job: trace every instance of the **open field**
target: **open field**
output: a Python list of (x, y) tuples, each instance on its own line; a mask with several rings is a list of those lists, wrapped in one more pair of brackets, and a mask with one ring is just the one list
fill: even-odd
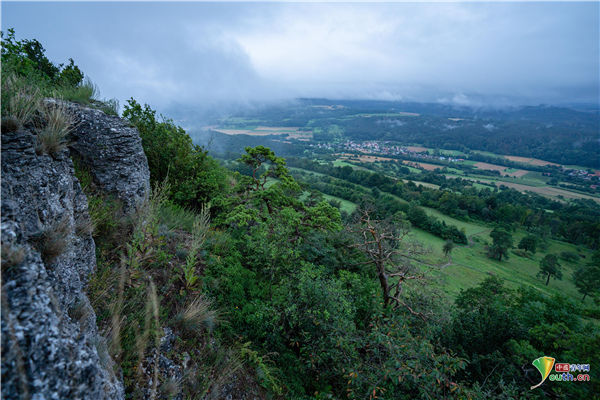
[(339, 158), (346, 159), (349, 161), (369, 162), (386, 161), (394, 161), (395, 159), (384, 157), (368, 155), (359, 155), (342, 153)]
[(441, 220), (446, 222), (447, 224), (454, 225), (458, 228), (465, 231), (466, 235), (469, 236), (482, 233), (491, 231), (491, 228), (475, 222), (469, 222), (460, 220), (444, 214), (441, 212), (435, 209), (427, 207), (420, 207), (425, 210), (428, 215), (433, 216)]
[(351, 117), (357, 117), (355, 116), (364, 117), (417, 117), (421, 115), (417, 113), (405, 112), (391, 112), (389, 113), (363, 113), (355, 114)]
[(488, 163), (482, 162), (476, 162), (476, 163), (472, 165), (476, 168), (480, 169), (489, 170), (494, 170), (502, 172), (506, 170), (507, 169), (506, 167)]
[(503, 157), (511, 161), (538, 166), (551, 165), (558, 166), (560, 165), (552, 162), (527, 157), (513, 156), (504, 155)]
[(413, 161), (403, 160), (402, 163), (407, 165), (410, 166), (416, 167), (420, 167), (428, 171), (432, 171), (436, 169), (440, 169), (444, 168), (443, 166), (432, 164), (421, 162), (417, 162)]
[[(560, 196), (565, 199), (591, 199), (600, 203), (600, 198), (581, 193), (574, 192), (564, 189), (549, 186), (545, 186), (543, 182), (537, 182), (530, 184), (512, 182), (507, 180), (497, 179), (488, 179), (465, 176), (459, 176), (451, 174), (446, 174), (446, 178), (462, 178), (476, 182), (478, 181), (484, 183), (491, 183), (499, 187), (503, 186), (515, 189), (523, 193), (530, 192), (554, 199), (560, 199)], [(520, 181), (524, 182), (526, 181), (522, 180)]]
[(350, 214), (357, 208), (356, 204), (347, 200), (335, 196), (324, 194), (323, 193), (323, 197), (327, 200), (332, 200), (339, 201), (341, 205), (340, 206), (340, 210), (346, 212)]
[(312, 131), (300, 131), (298, 127), (276, 127), (258, 126), (252, 129), (228, 129), (212, 128), (213, 131), (228, 135), (243, 135), (256, 136), (285, 135), (285, 138), (291, 139), (295, 139), (304, 141), (312, 139)]
[(424, 182), (412, 180), (403, 179), (403, 182), (408, 183), (408, 182), (412, 182), (418, 186), (421, 186), (433, 189), (439, 189), (440, 186), (435, 184)]
[(419, 146), (404, 146), (406, 149), (412, 152), (427, 152), (429, 149), (425, 147)]
[(520, 169), (516, 170), (508, 169), (504, 171), (506, 175), (513, 177), (520, 178), (530, 173), (530, 171)]
[(503, 166), (482, 162), (476, 162), (472, 164), (475, 168), (485, 170), (499, 171), (503, 174), (511, 177), (515, 177), (520, 178), (531, 172), (523, 169), (516, 169), (510, 168)]
[(319, 176), (325, 176), (325, 175), (321, 173), (308, 170), (300, 168), (294, 167), (287, 167), (293, 175), (294, 172), (298, 172), (304, 174)]
[(369, 170), (365, 168), (351, 163), (347, 161), (344, 159), (338, 159), (333, 162), (334, 167), (340, 167), (349, 166), (355, 169), (364, 170)]
[[(547, 287), (543, 278), (537, 277), (540, 260), (548, 253), (559, 253), (563, 251), (570, 251), (577, 252), (576, 246), (562, 242), (549, 240), (547, 252), (539, 252), (529, 258), (519, 256), (511, 250), (509, 259), (501, 261), (493, 260), (486, 256), (486, 241), (490, 241), (489, 234), (491, 227), (481, 233), (469, 236), (473, 244), (469, 246), (456, 246), (451, 255), (451, 261), (444, 256), (442, 250), (444, 240), (418, 229), (412, 229), (409, 237), (422, 243), (430, 252), (420, 259), (422, 263), (420, 267), (440, 279), (441, 289), (451, 297), (455, 297), (461, 290), (476, 286), (490, 274), (496, 275), (506, 280), (508, 286), (515, 289), (521, 286), (531, 287), (548, 295), (561, 294), (579, 301), (581, 297), (572, 281), (572, 275), (577, 265), (561, 260), (563, 280), (551, 280)], [(516, 232), (514, 236), (514, 243), (518, 242), (525, 232)], [(588, 250), (583, 255), (589, 257)], [(587, 299), (586, 303), (591, 304), (591, 300)]]
[(591, 199), (596, 201), (600, 203), (600, 198), (584, 194), (573, 192), (563, 189), (553, 187), (549, 186), (539, 187), (532, 186), (516, 183), (500, 181), (496, 181), (495, 183), (498, 187), (503, 186), (509, 187), (517, 190), (523, 192), (527, 192), (527, 191), (539, 194), (544, 196), (551, 197), (557, 197), (561, 196), (567, 199)]

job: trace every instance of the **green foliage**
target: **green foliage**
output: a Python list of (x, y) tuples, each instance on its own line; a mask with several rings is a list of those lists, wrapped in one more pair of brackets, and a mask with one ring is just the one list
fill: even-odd
[(532, 235), (529, 235), (522, 238), (518, 245), (518, 248), (533, 253), (537, 252), (536, 251), (537, 243), (538, 241), (536, 237)]
[(192, 229), (192, 237), (188, 249), (188, 253), (185, 260), (185, 264), (182, 266), (183, 278), (185, 283), (186, 289), (191, 289), (199, 279), (199, 277), (196, 272), (196, 266), (198, 262), (198, 253), (204, 243), (209, 228), (210, 222), (209, 208), (205, 205), (202, 209), (194, 222)]
[(193, 233), (194, 225), (197, 220), (197, 214), (193, 211), (172, 203), (170, 200), (164, 203), (159, 211), (162, 223), (170, 230), (177, 229), (183, 230), (189, 233)]
[(442, 249), (445, 255), (446, 256), (448, 257), (451, 253), (454, 247), (454, 243), (451, 241), (449, 240), (444, 243), (443, 249)]
[(273, 366), (273, 362), (269, 359), (267, 355), (262, 355), (257, 351), (251, 349), (251, 342), (245, 342), (240, 349), (241, 358), (249, 363), (256, 368), (257, 374), (259, 378), (259, 383), (264, 387), (276, 395), (279, 396), (283, 395), (284, 389), (276, 376), (276, 372)]
[[(591, 359), (599, 351), (592, 348), (600, 339), (599, 328), (583, 324), (578, 307), (572, 302), (561, 296), (547, 297), (532, 289), (521, 289), (514, 291), (507, 288), (502, 280), (492, 276), (476, 287), (461, 292), (456, 301), (457, 311), (450, 323), (441, 330), (440, 337), (443, 344), (469, 360), (467, 368), (458, 377), (459, 381), (468, 382), (477, 393), (485, 387), (492, 388), (489, 394), (495, 398), (506, 398), (508, 393), (516, 393), (511, 398), (523, 398), (536, 394), (529, 392), (529, 386), (536, 383), (530, 377), (531, 361), (543, 354), (563, 360)], [(587, 398), (595, 389), (590, 385), (545, 385), (544, 392), (563, 398)], [(505, 382), (513, 382), (509, 387), (505, 387)]]
[(45, 50), (41, 43), (35, 39), (16, 40), (14, 29), (8, 29), (6, 33), (2, 32), (2, 65), (5, 73), (9, 70), (31, 81), (35, 81), (40, 84), (45, 83), (46, 87), (63, 88), (71, 88), (76, 87), (82, 82), (84, 75), (72, 59), (69, 59), (69, 63), (66, 67), (62, 64), (56, 65), (49, 60), (45, 54)]
[(573, 280), (580, 293), (583, 294), (582, 303), (588, 295), (589, 295), (595, 298), (600, 294), (600, 251), (596, 251), (592, 256), (591, 262), (577, 269), (573, 275)]
[(109, 99), (107, 100), (101, 101), (98, 107), (101, 110), (106, 114), (108, 115), (119, 116), (119, 101), (116, 99)]
[(95, 84), (88, 78), (87, 78), (79, 84), (75, 86), (67, 86), (59, 88), (55, 93), (55, 96), (58, 96), (66, 100), (75, 102), (80, 104), (87, 105), (91, 104), (92, 100), (98, 96), (98, 90)]
[(558, 280), (562, 279), (562, 274), (561, 267), (558, 261), (558, 257), (553, 254), (547, 254), (540, 262), (540, 270), (537, 276), (543, 276), (547, 277), (546, 282), (547, 286), (551, 277)]
[(143, 147), (147, 157), (150, 170), (152, 184), (166, 180), (170, 183), (169, 197), (178, 205), (198, 210), (213, 197), (225, 191), (226, 185), (226, 178), (225, 174), (216, 161), (207, 155), (206, 151), (197, 145), (193, 144), (192, 140), (183, 129), (177, 126), (170, 120), (163, 118), (159, 121), (154, 110), (147, 105), (143, 107), (131, 98), (123, 110), (123, 117), (131, 122), (139, 130)]
[(560, 253), (560, 258), (566, 261), (571, 262), (576, 262), (580, 260), (580, 256), (577, 253), (569, 251), (564, 251)]
[(122, 218), (122, 204), (112, 196), (101, 192), (95, 189), (93, 178), (88, 168), (78, 158), (73, 158), (73, 162), (75, 174), (78, 179), (84, 193), (86, 194), (88, 202), (88, 210), (92, 226), (92, 234), (98, 247), (111, 246), (117, 241), (122, 240), (119, 236), (124, 235), (125, 230), (122, 226), (126, 223)]
[(511, 234), (505, 230), (500, 228), (495, 228), (490, 234), (490, 236), (493, 240), (493, 244), (489, 247), (488, 252), (489, 257), (497, 259), (498, 261), (502, 261), (502, 257), (508, 258), (508, 251), (513, 245), (513, 239)]
[[(250, 393), (255, 385), (263, 386), (258, 397), (301, 398), (399, 399), (428, 398), (535, 398), (538, 394), (529, 392), (532, 360), (545, 353), (565, 361), (582, 362), (600, 357), (600, 337), (597, 326), (581, 317), (597, 318), (597, 308), (588, 307), (583, 311), (562, 296), (548, 297), (533, 289), (509, 290), (502, 280), (492, 275), (478, 286), (462, 291), (451, 308), (425, 280), (418, 286), (406, 282), (398, 294), (400, 302), (411, 307), (391, 309), (382, 303), (377, 274), (369, 264), (368, 254), (358, 249), (356, 237), (344, 230), (339, 210), (291, 176), (285, 160), (266, 146), (246, 147), (234, 172), (225, 171), (177, 125), (131, 99), (123, 114), (140, 132), (151, 171), (153, 194), (130, 221), (123, 220), (119, 203), (95, 188), (92, 175), (75, 159), (75, 172), (87, 196), (98, 256), (98, 272), (90, 279), (89, 292), (101, 330), (108, 335), (111, 354), (123, 373), (127, 398), (140, 398), (154, 392), (163, 397), (220, 398), (222, 387), (236, 382)], [(521, 225), (535, 233), (535, 226), (552, 227), (553, 234), (579, 242), (596, 244), (595, 205), (562, 206), (510, 191), (476, 190), (461, 181), (423, 173), (421, 179), (443, 188), (432, 190), (359, 168), (309, 165), (322, 175), (313, 178), (313, 188), (373, 209), (374, 219), (407, 218), (412, 224), (447, 240), (441, 250), (449, 257), (456, 243), (468, 244), (466, 233), (424, 207), (432, 207), (461, 219), (451, 223), (464, 227), (472, 217), (509, 227)], [(38, 114), (44, 116), (37, 99), (52, 93), (118, 114), (118, 102), (96, 102), (97, 90), (72, 61), (65, 67), (51, 64), (38, 41), (17, 41), (11, 30), (2, 44), (2, 103), (3, 129), (32, 123)], [(168, 357), (186, 367), (181, 381), (159, 382), (158, 371), (162, 326), (170, 326), (178, 337)], [(595, 254), (588, 266), (578, 266), (573, 278), (583, 296), (598, 297), (600, 255)], [(546, 387), (552, 398), (591, 398), (599, 391), (595, 375), (590, 384)], [(491, 232), (490, 256), (501, 261), (512, 246), (512, 234), (498, 227)], [(329, 124), (314, 128), (320, 139), (341, 139), (346, 132), (357, 135), (355, 126)], [(3, 245), (3, 273), (24, 259), (20, 251)], [(543, 275), (560, 277), (557, 256), (545, 256), (540, 264)], [(412, 272), (413, 253), (399, 246), (389, 246), (392, 253)], [(538, 232), (520, 241), (519, 248), (534, 254)], [(49, 243), (47, 255), (60, 254), (61, 245)], [(58, 241), (64, 236), (59, 226), (49, 230)], [(463, 257), (469, 246), (455, 250), (455, 258)], [(384, 272), (395, 260), (381, 258)], [(150, 371), (153, 377), (150, 387), (143, 371)], [(407, 276), (392, 275), (390, 283)]]
[[(2, 31), (2, 112), (3, 118), (7, 115), (13, 115), (15, 108), (22, 110), (29, 103), (28, 108), (35, 108), (41, 97), (51, 97), (74, 102), (99, 108), (106, 112), (114, 115), (118, 114), (118, 102), (111, 100), (101, 101), (97, 99), (99, 95), (97, 87), (88, 78), (84, 79), (84, 75), (72, 58), (67, 65), (61, 64), (57, 65), (50, 61), (45, 54), (45, 50), (41, 43), (35, 39), (16, 40), (14, 29), (8, 29), (6, 33)], [(16, 117), (22, 125), (27, 122), (17, 113)], [(7, 85), (12, 88), (7, 92)], [(33, 92), (27, 88), (35, 88)]]

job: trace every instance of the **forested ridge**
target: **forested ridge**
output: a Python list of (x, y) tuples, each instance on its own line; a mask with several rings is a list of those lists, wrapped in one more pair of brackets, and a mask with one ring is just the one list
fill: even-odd
[[(561, 203), (518, 192), (470, 188), (459, 179), (437, 180), (438, 190), (396, 180), (381, 173), (327, 165), (296, 157), (283, 158), (265, 145), (249, 146), (231, 162), (218, 161), (192, 140), (185, 130), (147, 105), (131, 99), (123, 107), (121, 117), (138, 130), (148, 162), (153, 193), (139, 218), (122, 218), (122, 202), (98, 190), (92, 174), (80, 160), (74, 160), (76, 174), (89, 203), (98, 267), (87, 289), (99, 329), (107, 336), (109, 352), (124, 383), (127, 398), (234, 398), (319, 399), (433, 399), (598, 398), (600, 379), (596, 362), (600, 357), (600, 250), (600, 210), (595, 202)], [(470, 245), (465, 231), (425, 213), (422, 207), (430, 207), (459, 219), (490, 224), (489, 258), (503, 262), (513, 246), (529, 256), (550, 239), (566, 240), (585, 249), (576, 274), (582, 300), (507, 282), (492, 273), (453, 298), (443, 291), (435, 275), (416, 264), (414, 259), (430, 251), (408, 235), (415, 227), (447, 240), (444, 251), (450, 256), (454, 245)], [(24, 123), (15, 117), (20, 101), (41, 90), (45, 96), (82, 103), (116, 115), (120, 111), (114, 101), (99, 101), (72, 60), (66, 67), (51, 64), (38, 41), (17, 41), (12, 32), (2, 40), (2, 131), (35, 124), (36, 112)], [(566, 363), (591, 364), (590, 382), (549, 382), (531, 391), (541, 378), (531, 361), (546, 354)], [(554, 256), (540, 264), (540, 277), (545, 284), (561, 277), (561, 260)], [(341, 212), (323, 193), (358, 203), (354, 213)], [(597, 150), (582, 145), (563, 157), (591, 160)], [(526, 229), (530, 239), (514, 244), (511, 235), (516, 228)], [(180, 375), (169, 375), (157, 366), (163, 355)], [(523, 154), (555, 159), (550, 149), (542, 146), (540, 155), (532, 150)], [(291, 166), (328, 175), (321, 178), (293, 172)], [(478, 141), (478, 135), (452, 135), (457, 147), (463, 140)], [(497, 148), (498, 142), (489, 139), (476, 146)], [(173, 338), (166, 347), (161, 341), (168, 331)], [(370, 131), (356, 124), (356, 136)], [(63, 146), (68, 132), (58, 139)]]

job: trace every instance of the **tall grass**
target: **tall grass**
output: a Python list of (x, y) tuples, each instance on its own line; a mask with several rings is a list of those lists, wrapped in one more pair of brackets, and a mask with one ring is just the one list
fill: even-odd
[(210, 224), (210, 217), (209, 206), (205, 205), (194, 222), (192, 230), (192, 238), (189, 245), (189, 251), (185, 259), (185, 263), (182, 267), (183, 276), (185, 284), (188, 289), (194, 286), (200, 277), (196, 273), (196, 266), (198, 262), (198, 254), (206, 238)]
[(1, 98), (2, 102), (1, 109), (3, 124), (6, 127), (8, 119), (14, 121), (14, 124), (10, 130), (15, 130), (26, 124), (30, 123), (40, 107), (42, 98), (42, 94), (39, 89), (25, 78), (9, 72), (8, 71), (7, 76), (2, 76), (2, 93)]
[(212, 301), (204, 296), (200, 295), (190, 302), (174, 319), (175, 326), (182, 330), (189, 336), (201, 335), (206, 331), (211, 331), (219, 321), (218, 313), (213, 308)]
[(97, 87), (90, 79), (86, 77), (83, 82), (76, 86), (59, 86), (54, 91), (53, 96), (84, 105), (89, 105), (92, 101), (98, 97), (99, 91)]
[(53, 102), (48, 102), (41, 108), (42, 114), (45, 124), (37, 130), (37, 140), (36, 151), (40, 154), (44, 153), (51, 155), (56, 155), (67, 147), (67, 137), (75, 123), (75, 118), (62, 101), (55, 101)]
[(43, 260), (47, 264), (52, 263), (58, 256), (62, 254), (68, 245), (68, 236), (70, 232), (70, 220), (66, 215), (61, 218), (56, 220), (47, 227), (36, 240), (36, 246), (40, 252)]
[(159, 213), (161, 223), (165, 225), (169, 230), (177, 229), (192, 233), (194, 229), (194, 225), (196, 221), (197, 217), (196, 213), (173, 203), (167, 202), (160, 208)]

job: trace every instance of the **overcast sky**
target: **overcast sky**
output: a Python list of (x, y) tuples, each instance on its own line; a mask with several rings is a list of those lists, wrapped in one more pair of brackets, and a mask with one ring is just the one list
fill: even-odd
[(11, 3), (2, 1), (2, 31), (14, 26), (18, 38), (37, 38), (44, 45), (51, 60), (64, 63), (70, 56), (99, 87), (103, 96), (124, 99), (132, 97), (164, 110), (174, 103), (194, 105), (224, 102), (246, 102), (304, 97), (399, 99), (473, 104), (479, 102), (514, 102), (525, 104), (598, 101), (599, 79), (599, 2), (577, 3), (544, 3), (344, 4), (124, 3)]

